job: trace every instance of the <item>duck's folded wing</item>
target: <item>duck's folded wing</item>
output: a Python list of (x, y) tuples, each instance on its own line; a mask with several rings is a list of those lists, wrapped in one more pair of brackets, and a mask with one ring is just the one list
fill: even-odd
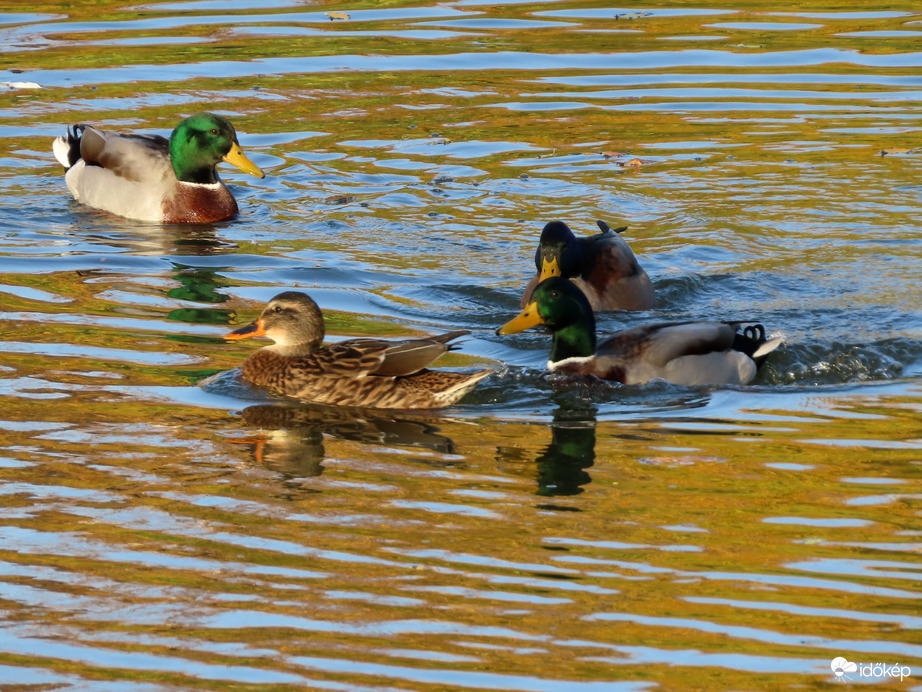
[[(736, 331), (733, 325), (721, 322), (676, 322), (647, 325), (623, 332), (609, 341), (620, 342), (620, 348), (631, 347), (637, 357), (654, 367), (664, 367), (672, 360), (685, 356), (694, 356), (730, 350), (733, 344)], [(599, 351), (607, 350), (608, 341), (600, 346)]]
[(619, 234), (624, 228), (612, 230), (603, 222), (598, 223), (605, 229), (604, 233), (580, 239), (583, 251), (583, 262), (581, 278), (586, 284), (577, 283), (586, 294), (595, 310), (620, 309), (638, 310), (652, 308), (655, 303), (654, 287), (647, 274), (640, 265), (630, 246)]
[(452, 347), (447, 343), (453, 339), (469, 333), (462, 330), (429, 338), (415, 339), (392, 343), (385, 353), (385, 358), (380, 367), (375, 371), (375, 375), (386, 376), (405, 376), (421, 371)]
[(292, 367), (298, 374), (311, 377), (358, 378), (375, 374), (383, 362), (390, 342), (373, 339), (354, 339), (328, 345), (310, 356), (299, 359)]
[(612, 229), (605, 221), (596, 221), (603, 232), (587, 236), (578, 237), (577, 241), (580, 246), (585, 262), (589, 259), (597, 256), (602, 253), (614, 253), (619, 256), (624, 256), (625, 259), (635, 257), (629, 245), (620, 235), (623, 231), (627, 230), (627, 226), (616, 229)]
[(308, 357), (300, 360), (297, 368), (312, 376), (332, 376), (344, 378), (357, 378), (371, 375), (383, 377), (399, 377), (418, 373), (451, 348), (448, 342), (468, 333), (465, 329), (430, 337), (397, 341), (362, 338), (342, 341), (327, 346)]
[(630, 277), (640, 273), (645, 273), (637, 261), (634, 253), (629, 244), (617, 233), (610, 229), (605, 234), (598, 234), (580, 239), (583, 251), (584, 263), (582, 275), (583, 279), (591, 279), (593, 273), (600, 272), (607, 276), (619, 277)]
[(125, 179), (139, 182), (153, 178), (160, 178), (166, 171), (171, 170), (168, 149), (168, 139), (158, 135), (125, 135), (99, 130), (90, 126), (83, 126), (80, 142), (80, 155), (86, 164), (100, 166)]
[(756, 375), (756, 365), (748, 355), (732, 349), (736, 325), (717, 322), (687, 322), (649, 325), (625, 331), (599, 345), (595, 366), (596, 372), (618, 372), (620, 377), (608, 377), (629, 384), (641, 384), (657, 378), (684, 385), (729, 384), (746, 384)]

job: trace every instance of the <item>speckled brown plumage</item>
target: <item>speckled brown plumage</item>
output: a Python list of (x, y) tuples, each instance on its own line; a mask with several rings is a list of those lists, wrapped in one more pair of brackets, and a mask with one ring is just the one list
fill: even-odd
[(430, 337), (397, 341), (374, 339), (353, 339), (320, 347), (324, 334), (322, 314), (314, 302), (303, 293), (285, 292), (272, 299), (255, 323), (229, 333), (226, 338), (246, 338), (252, 336), (267, 336), (277, 343), (254, 352), (241, 367), (243, 377), (254, 384), (279, 394), (310, 402), (343, 406), (424, 409), (448, 406), (456, 402), (493, 371), (487, 370), (467, 373), (427, 370), (427, 366), (451, 348), (449, 342), (468, 333), (462, 330)]

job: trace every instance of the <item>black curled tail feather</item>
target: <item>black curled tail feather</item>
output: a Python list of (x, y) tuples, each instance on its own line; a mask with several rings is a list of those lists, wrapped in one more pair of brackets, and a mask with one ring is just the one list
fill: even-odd
[(608, 223), (602, 220), (595, 221), (603, 234), (611, 231), (615, 233), (620, 234), (627, 230), (627, 226), (612, 229)]
[(766, 332), (764, 326), (761, 324), (755, 324), (753, 325), (747, 325), (743, 330), (743, 334), (750, 339), (757, 341), (760, 345), (767, 340)]
[(73, 166), (81, 159), (80, 146), (80, 141), (85, 125), (79, 124), (75, 124), (66, 130), (66, 134), (59, 137), (53, 142), (53, 152), (60, 163), (68, 169)]
[(80, 124), (74, 124), (68, 133), (68, 142), (71, 144), (68, 159), (72, 167), (81, 158), (80, 149), (80, 141), (86, 125)]
[(766, 330), (762, 324), (752, 324), (744, 327), (741, 332), (735, 333), (732, 349), (744, 353), (755, 361), (757, 368), (761, 366), (768, 354), (761, 355), (757, 359), (754, 355), (762, 344), (764, 344), (767, 340)]

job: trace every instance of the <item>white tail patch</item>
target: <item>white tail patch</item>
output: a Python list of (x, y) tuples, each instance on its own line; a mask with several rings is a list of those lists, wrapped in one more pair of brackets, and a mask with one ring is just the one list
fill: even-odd
[(69, 155), (71, 147), (71, 144), (68, 136), (64, 135), (55, 138), (52, 145), (52, 149), (56, 159), (66, 168), (70, 168)]
[(752, 357), (754, 359), (759, 358), (770, 353), (779, 347), (784, 341), (783, 335), (779, 336), (776, 336), (768, 340), (759, 347), (754, 353)]

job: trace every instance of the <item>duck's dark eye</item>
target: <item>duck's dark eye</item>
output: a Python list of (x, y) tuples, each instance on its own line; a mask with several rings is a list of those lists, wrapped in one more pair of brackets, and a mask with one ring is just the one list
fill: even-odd
[(555, 290), (550, 293), (550, 297), (554, 299), (558, 299), (562, 296), (561, 295), (560, 291), (556, 290)]
[(283, 312), (283, 308), (281, 306), (277, 305), (273, 307), (272, 311), (275, 313), (279, 313)]
[(214, 128), (210, 130), (210, 132), (211, 134), (216, 136), (220, 134), (219, 130), (215, 128)]

